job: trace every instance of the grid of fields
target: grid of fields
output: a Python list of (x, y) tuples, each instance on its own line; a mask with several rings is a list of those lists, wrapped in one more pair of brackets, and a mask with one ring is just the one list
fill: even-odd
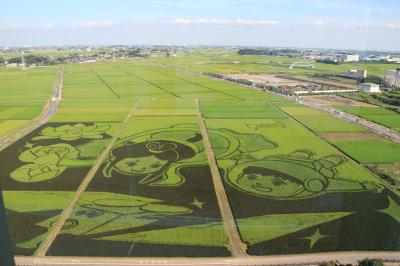
[(124, 63), (114, 64), (111, 63), (107, 64), (81, 65), (73, 65), (65, 67), (64, 99), (151, 99), (155, 98), (178, 99), (193, 99), (197, 98), (204, 99), (253, 100), (278, 101), (287, 101), (282, 97), (275, 96), (252, 90), (244, 90), (241, 86), (198, 76), (165, 68), (155, 65), (144, 65), (128, 63)]
[(23, 71), (15, 69), (4, 69), (0, 71), (0, 137), (5, 135), (22, 126), (28, 121), (39, 115), (42, 111), (46, 103), (51, 98), (53, 83), (56, 77), (57, 68), (42, 68), (40, 69), (31, 69)]
[[(199, 121), (205, 121), (206, 131), (228, 199), (242, 243), (246, 243), (248, 255), (269, 255), (335, 251), (400, 250), (396, 236), (400, 228), (400, 195), (394, 187), (373, 174), (359, 163), (393, 163), (398, 161), (398, 147), (358, 127), (328, 115), (288, 101), (283, 98), (223, 82), (140, 62), (105, 63), (65, 66), (63, 99), (55, 116), (47, 123), (1, 152), (0, 175), (15, 252), (21, 255), (125, 257), (225, 257), (233, 253), (220, 206), (214, 185), (216, 177), (209, 165), (209, 153)], [(385, 156), (369, 156), (377, 146)]]

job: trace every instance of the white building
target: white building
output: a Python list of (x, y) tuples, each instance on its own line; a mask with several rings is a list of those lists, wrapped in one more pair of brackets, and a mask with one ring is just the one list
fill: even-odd
[(355, 54), (342, 54), (340, 57), (341, 60), (345, 62), (358, 62), (360, 58), (360, 56)]
[(400, 87), (400, 68), (396, 70), (388, 70), (385, 75), (384, 78), (385, 85), (386, 85), (390, 87)]
[(380, 85), (372, 83), (361, 83), (358, 85), (359, 91), (364, 92), (380, 92)]

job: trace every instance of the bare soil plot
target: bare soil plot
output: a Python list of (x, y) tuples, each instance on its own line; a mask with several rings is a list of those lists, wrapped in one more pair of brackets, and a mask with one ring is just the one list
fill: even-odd
[(331, 95), (327, 96), (311, 96), (302, 98), (303, 101), (324, 105), (342, 105), (359, 106), (363, 106), (374, 107), (376, 106), (370, 104), (353, 100), (341, 97), (334, 95)]
[(327, 132), (325, 133), (321, 133), (320, 135), (324, 138), (328, 140), (376, 140), (381, 139), (381, 137), (377, 135), (371, 133), (365, 132)]
[(264, 82), (270, 84), (278, 86), (287, 86), (291, 87), (302, 86), (306, 86), (309, 84), (308, 83), (296, 80), (293, 80), (281, 77), (276, 75), (266, 74), (237, 74), (239, 78), (243, 79), (252, 80), (260, 82)]

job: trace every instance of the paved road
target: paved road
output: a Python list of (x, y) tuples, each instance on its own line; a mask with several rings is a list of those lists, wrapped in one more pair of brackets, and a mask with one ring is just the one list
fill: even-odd
[(64, 69), (65, 68), (61, 67), (57, 74), (57, 81), (55, 82), (53, 95), (46, 105), (42, 113), (37, 117), (28, 122), (21, 127), (0, 138), (0, 151), (4, 149), (19, 139), (23, 137), (42, 125), (46, 123), (50, 118), (54, 116), (57, 111), (58, 105), (62, 98), (62, 92), (64, 73)]
[(99, 257), (95, 258), (81, 257), (30, 257), (16, 256), (16, 264), (20, 266), (24, 265), (29, 266), (46, 266), (50, 265), (77, 266), (116, 266), (139, 265), (196, 265), (200, 266), (221, 265), (285, 265), (289, 266), (300, 265), (318, 265), (322, 262), (337, 261), (343, 264), (350, 264), (357, 265), (357, 262), (366, 258), (372, 258), (381, 259), (386, 262), (385, 266), (400, 265), (400, 252), (332, 252), (328, 253), (322, 253), (294, 255), (246, 257), (232, 258), (113, 258)]
[(372, 132), (379, 135), (384, 137), (390, 139), (395, 142), (400, 143), (400, 133), (378, 124), (356, 116), (348, 113), (343, 112), (329, 106), (308, 102), (306, 98), (301, 98), (299, 99), (294, 99), (299, 103), (308, 106), (312, 108), (326, 112), (331, 114), (337, 117), (348, 121), (352, 123), (357, 124), (363, 127), (368, 129)]

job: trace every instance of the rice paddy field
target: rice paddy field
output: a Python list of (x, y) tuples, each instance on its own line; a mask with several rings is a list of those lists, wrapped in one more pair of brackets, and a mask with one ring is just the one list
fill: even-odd
[(400, 114), (394, 111), (389, 110), (382, 107), (374, 106), (345, 106), (339, 105), (334, 107), (345, 112), (353, 114), (368, 120), (400, 132)]
[(23, 71), (15, 69), (0, 67), (0, 137), (5, 135), (20, 127), (30, 120), (39, 115), (42, 111), (44, 106), (51, 96), (54, 82), (56, 77), (57, 68), (47, 68), (31, 69)]
[[(399, 146), (350, 123), (292, 102), (285, 98), (187, 72), (162, 67), (147, 61), (65, 65), (62, 99), (56, 114), (51, 120), (0, 152), (0, 177), (15, 254), (22, 255), (113, 257), (230, 257), (232, 252), (225, 218), (214, 180), (218, 177), (222, 182), (240, 239), (246, 246), (246, 253), (253, 256), (338, 251), (399, 251), (398, 233), (400, 229), (400, 194), (394, 185), (370, 171), (364, 164), (385, 165), (400, 163)], [(51, 68), (38, 71), (39, 81), (47, 84), (33, 106), (36, 87), (24, 86), (28, 81), (21, 82), (21, 95), (6, 92), (11, 80), (0, 75), (1, 92), (0, 119), (7, 123), (32, 119), (51, 96), (51, 87), (57, 72)], [(19, 116), (2, 116), (9, 101), (8, 96), (32, 112), (22, 110)], [(25, 80), (27, 72), (13, 70), (7, 75), (16, 75)], [(210, 163), (211, 154), (217, 165), (216, 175)], [(200, 130), (205, 123), (206, 132)]]

